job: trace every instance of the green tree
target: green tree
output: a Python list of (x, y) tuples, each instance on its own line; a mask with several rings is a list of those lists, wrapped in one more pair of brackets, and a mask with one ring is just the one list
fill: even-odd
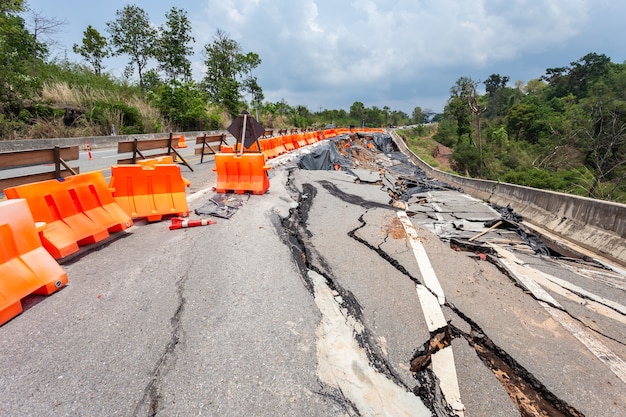
[(262, 92), (251, 72), (262, 62), (257, 53), (250, 52), (244, 54), (239, 43), (229, 38), (224, 31), (218, 29), (211, 44), (205, 45), (205, 59), (206, 73), (203, 82), (205, 88), (212, 100), (222, 106), (233, 116), (238, 115), (242, 104), (243, 93), (250, 90), (250, 86), (254, 85), (254, 91), (257, 97)]
[(297, 105), (292, 111), (290, 117), (290, 121), (292, 125), (296, 127), (303, 128), (308, 127), (311, 123), (311, 114), (307, 107), (301, 105)]
[(504, 107), (505, 102), (506, 85), (510, 78), (507, 76), (502, 76), (498, 74), (491, 74), (484, 83), (488, 97), (489, 106), (487, 107), (486, 116), (489, 117), (504, 115), (505, 114)]
[(164, 117), (173, 123), (180, 130), (200, 130), (215, 129), (219, 127), (217, 121), (209, 116), (207, 109), (207, 101), (206, 93), (193, 81), (183, 83), (176, 81), (159, 85), (147, 93), (150, 102), (154, 103)]
[(157, 41), (155, 55), (159, 65), (159, 69), (165, 73), (167, 80), (172, 81), (190, 81), (191, 77), (191, 62), (188, 57), (193, 54), (193, 49), (191, 45), (195, 40), (191, 35), (191, 26), (185, 10), (173, 7), (166, 15), (167, 22), (159, 28), (160, 34)]
[(103, 59), (109, 56), (110, 52), (106, 37), (102, 36), (96, 29), (89, 25), (85, 30), (83, 34), (82, 45), (74, 44), (73, 47), (73, 51), (83, 57), (92, 67), (96, 75), (101, 75), (103, 67), (102, 62)]
[(423, 112), (421, 107), (417, 106), (413, 109), (412, 116), (412, 121), (417, 124), (421, 124), (424, 123), (424, 112)]
[(19, 110), (20, 104), (23, 99), (34, 95), (39, 90), (39, 83), (34, 74), (34, 66), (33, 61), (37, 55), (33, 49), (42, 48), (27, 29), (24, 19), (18, 14), (25, 11), (25, 3), (20, 0), (0, 0), (0, 111), (5, 113), (12, 110)]
[(386, 106), (383, 106), (384, 121), (384, 125), (387, 126), (388, 126), (389, 122), (389, 117), (390, 107)]
[(130, 60), (124, 73), (128, 76), (132, 75), (136, 67), (138, 75), (140, 88), (144, 89), (144, 83), (143, 76), (149, 59), (154, 57), (155, 53), (155, 47), (156, 31), (150, 24), (147, 13), (142, 9), (135, 5), (127, 5), (122, 9), (116, 11), (116, 20), (107, 22), (107, 30), (109, 33), (114, 55), (119, 55), (126, 54), (130, 56)]
[(353, 120), (357, 121), (359, 126), (363, 123), (365, 122), (365, 107), (363, 103), (359, 101), (355, 101), (350, 107), (349, 112), (350, 118), (355, 119)]
[(455, 84), (450, 90), (451, 96), (447, 103), (445, 111), (451, 115), (457, 124), (457, 141), (460, 143), (463, 137), (469, 137), (471, 132), (470, 117), (471, 112), (468, 103), (468, 99), (471, 94), (474, 84), (473, 80), (468, 77), (462, 77), (457, 80)]

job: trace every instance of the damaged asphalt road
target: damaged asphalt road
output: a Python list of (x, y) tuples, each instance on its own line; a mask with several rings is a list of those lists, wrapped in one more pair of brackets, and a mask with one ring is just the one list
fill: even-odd
[[(441, 184), (430, 184), (423, 178), (397, 182), (407, 173), (389, 153), (371, 151), (353, 138), (339, 141), (340, 165), (331, 169), (300, 169), (290, 156), (273, 160), (270, 192), (262, 196), (244, 196), (235, 213), (206, 227), (169, 231), (166, 222), (139, 225), (125, 235), (64, 265), (71, 285), (49, 298), (35, 300), (24, 313), (1, 328), (0, 415), (112, 415), (161, 416), (184, 415), (327, 416), (331, 415), (484, 416), (607, 416), (626, 415), (621, 364), (626, 354), (624, 312), (626, 286), (622, 273), (554, 255), (539, 255), (516, 231), (501, 227), (490, 229), (484, 222), (500, 218), (493, 209)], [(190, 198), (191, 210), (204, 206), (215, 195), (208, 189)], [(203, 164), (188, 179), (211, 184), (210, 164)], [(472, 244), (451, 247), (453, 240)]]

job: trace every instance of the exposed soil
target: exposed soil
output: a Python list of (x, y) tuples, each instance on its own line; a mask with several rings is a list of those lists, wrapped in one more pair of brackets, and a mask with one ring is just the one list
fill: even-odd
[(433, 156), (440, 165), (441, 168), (452, 169), (451, 166), (450, 160), (453, 150), (441, 144), (437, 144), (437, 148), (435, 148), (433, 152)]

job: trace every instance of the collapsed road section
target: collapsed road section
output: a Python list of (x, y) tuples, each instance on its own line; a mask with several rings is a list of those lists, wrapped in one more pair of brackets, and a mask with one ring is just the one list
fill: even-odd
[(185, 415), (266, 416), (390, 415), (479, 416), (552, 415), (626, 416), (621, 363), (626, 356), (625, 338), (626, 287), (623, 273), (604, 264), (545, 249), (524, 230), (524, 219), (503, 213), (415, 170), (386, 135), (346, 135), (318, 142), (269, 160), (271, 186), (265, 195), (218, 193), (211, 189), (215, 176), (210, 163), (195, 165), (188, 178), (198, 191), (187, 197), (190, 212), (211, 218), (193, 221), (211, 226), (170, 228), (170, 222), (139, 222), (116, 239), (63, 264), (70, 283), (52, 297), (24, 302), (24, 313), (2, 325), (0, 336), (0, 415), (116, 415), (159, 416)]
[[(435, 415), (510, 415), (489, 408), (486, 399), (465, 395), (467, 382), (460, 371), (458, 394), (449, 394), (450, 375), (437, 375), (433, 357), (449, 348), (461, 350), (446, 367), (469, 366), (457, 363), (470, 357), (467, 350), (473, 351), (472, 366), (476, 366), (475, 359), (487, 367), (520, 415), (612, 415), (623, 407), (619, 400), (612, 401), (612, 411), (602, 411), (571, 393), (578, 392), (589, 398), (589, 387), (563, 388), (569, 372), (581, 379), (570, 362), (561, 358), (555, 363), (539, 365), (542, 361), (552, 362), (555, 346), (542, 340), (560, 334), (562, 352), (575, 352), (591, 362), (602, 385), (623, 388), (624, 316), (623, 289), (604, 298), (580, 287), (574, 299), (569, 290), (556, 293), (567, 298), (566, 304), (557, 304), (559, 311), (581, 325), (574, 330), (554, 314), (534, 316), (541, 302), (528, 287), (528, 283), (507, 272), (502, 249), (526, 257), (515, 261), (535, 270), (551, 270), (562, 264), (570, 265), (566, 271), (549, 271), (554, 275), (571, 276), (572, 267), (577, 270), (575, 281), (582, 276), (594, 276), (592, 284), (608, 274), (616, 282), (623, 280), (618, 270), (608, 271), (601, 265), (562, 257), (552, 252), (536, 237), (524, 230), (510, 208), (493, 208), (464, 194), (458, 189), (428, 178), (402, 154), (396, 151), (390, 138), (383, 134), (339, 137), (304, 153), (274, 162), (291, 170), (288, 185), (301, 203), (284, 226), (292, 237), (291, 246), (302, 263), (302, 273), (305, 278), (312, 269), (330, 283), (340, 302), (360, 300), (358, 313), (350, 317), (364, 328), (355, 333), (374, 364), (403, 389), (411, 389)], [(388, 352), (388, 344), (394, 335), (377, 335), (374, 316), (380, 314), (376, 308), (369, 308), (351, 287), (374, 286), (359, 281), (376, 281), (379, 286), (381, 278), (349, 273), (350, 278), (328, 270), (334, 263), (321, 254), (323, 236), (340, 242), (343, 229), (348, 236), (371, 251), (370, 256), (386, 262), (424, 293), (439, 301), (446, 317), (441, 328), (429, 326), (429, 310), (421, 299), (415, 314), (422, 310), (428, 335), (421, 343), (415, 343), (412, 355), (403, 359), (416, 382), (410, 383), (397, 377), (403, 371), (385, 357), (371, 352)], [(426, 266), (413, 247), (414, 259), (403, 250), (385, 248), (394, 237), (406, 244), (410, 231), (389, 233), (399, 223), (393, 212), (403, 214), (419, 232), (412, 240), (430, 242), (436, 236), (444, 246), (433, 256), (444, 266), (442, 287), (432, 285), (430, 260)], [(354, 218), (338, 212), (310, 214), (316, 204), (332, 205), (318, 202), (322, 190), (327, 198), (337, 199), (354, 209)], [(312, 226), (320, 216), (342, 219), (332, 229), (332, 238), (323, 232), (329, 227)], [(482, 379), (469, 384), (488, 398), (490, 390), (500, 391)], [(609, 320), (601, 323), (580, 312), (581, 305)], [(372, 226), (386, 231), (381, 240), (372, 242)], [(353, 256), (336, 246), (335, 251), (349, 258)], [(610, 289), (598, 287), (593, 290), (605, 295)], [(593, 401), (598, 407), (606, 401), (596, 397)], [(620, 394), (607, 392), (608, 397), (618, 398)], [(452, 386), (458, 382), (453, 368)], [(497, 305), (503, 316), (498, 324)], [(456, 250), (471, 250), (466, 256)], [(348, 315), (355, 309), (342, 308)], [(580, 293), (588, 294), (581, 303)], [(385, 192), (384, 197), (370, 190)], [(491, 288), (496, 283), (503, 291)], [(355, 225), (348, 230), (345, 223)], [(382, 339), (387, 345), (379, 347)]]

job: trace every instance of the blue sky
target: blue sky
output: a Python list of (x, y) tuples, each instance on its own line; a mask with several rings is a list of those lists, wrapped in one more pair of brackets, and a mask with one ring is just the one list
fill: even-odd
[[(494, 73), (510, 77), (510, 87), (517, 81), (527, 82), (544, 74), (546, 68), (565, 66), (591, 52), (606, 54), (613, 62), (622, 63), (626, 60), (625, 36), (626, 2), (613, 0), (393, 0), (181, 0), (168, 2), (149, 0), (68, 1), (64, 0), (26, 0), (32, 9), (46, 17), (66, 20), (67, 24), (54, 37), (57, 43), (52, 55), (61, 58), (66, 54), (71, 61), (81, 61), (71, 50), (74, 43), (81, 43), (84, 29), (90, 24), (106, 36), (106, 22), (115, 19), (115, 11), (133, 3), (145, 10), (154, 26), (164, 24), (166, 12), (174, 6), (187, 11), (195, 40), (193, 62), (194, 78), (199, 81), (203, 75), (203, 48), (212, 41), (217, 28), (223, 30), (241, 45), (244, 52), (256, 52), (263, 62), (255, 71), (267, 102), (285, 100), (292, 106), (303, 105), (313, 112), (323, 109), (348, 109), (353, 102), (360, 101), (366, 106), (385, 106), (411, 114), (416, 106), (442, 111), (454, 82), (463, 75), (482, 82)], [(120, 77), (126, 62), (126, 57), (105, 60), (105, 70)]]

